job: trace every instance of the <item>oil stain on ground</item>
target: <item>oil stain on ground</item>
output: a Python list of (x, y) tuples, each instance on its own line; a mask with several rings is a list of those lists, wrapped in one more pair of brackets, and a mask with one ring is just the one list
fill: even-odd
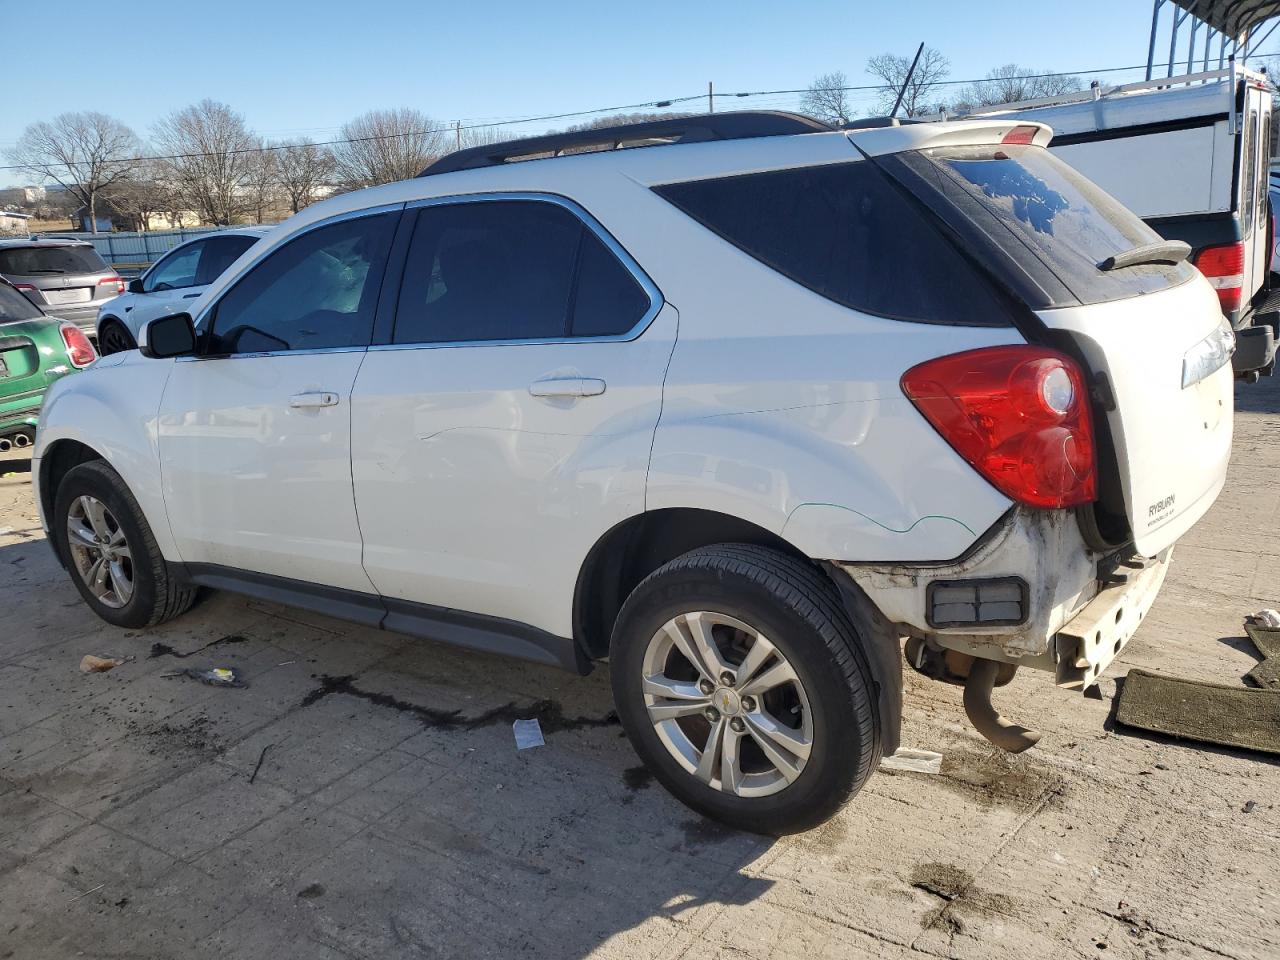
[(331, 695), (347, 695), (389, 709), (415, 716), (424, 727), (432, 729), (459, 729), (469, 731), (502, 723), (510, 724), (519, 719), (537, 719), (544, 734), (587, 728), (615, 726), (620, 722), (616, 713), (611, 711), (601, 717), (566, 717), (560, 704), (551, 700), (539, 700), (525, 706), (517, 706), (514, 702), (495, 708), (473, 717), (467, 717), (457, 710), (441, 710), (414, 703), (392, 695), (358, 687), (353, 676), (337, 676), (321, 675), (316, 677), (320, 684), (300, 701), (299, 708), (305, 708)]
[(178, 659), (185, 659), (217, 646), (236, 644), (247, 642), (248, 638), (238, 635), (230, 635), (212, 641), (192, 651), (185, 653), (179, 653), (172, 646), (157, 642), (152, 644), (148, 659), (153, 659), (166, 656)]
[(1018, 916), (1018, 903), (1011, 897), (982, 890), (975, 885), (975, 879), (972, 874), (952, 864), (933, 862), (919, 865), (913, 871), (909, 879), (910, 886), (939, 899), (941, 903), (920, 918), (923, 931), (940, 924), (953, 936), (964, 931), (963, 914), (967, 911), (978, 913), (1011, 916)]

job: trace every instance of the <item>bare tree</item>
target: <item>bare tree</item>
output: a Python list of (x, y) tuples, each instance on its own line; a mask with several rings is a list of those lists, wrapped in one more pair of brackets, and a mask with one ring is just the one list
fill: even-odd
[(334, 158), (329, 150), (308, 140), (299, 140), (279, 145), (280, 149), (276, 150), (276, 177), (292, 212), (296, 213), (318, 199), (320, 189), (331, 182), (334, 172)]
[(850, 103), (847, 89), (849, 85), (845, 74), (838, 71), (821, 75), (814, 80), (802, 96), (800, 101), (802, 111), (815, 118), (836, 126), (846, 123), (853, 119), (854, 112)]
[(159, 153), (166, 155), (162, 161), (166, 176), (184, 206), (196, 212), (205, 222), (222, 225), (234, 223), (252, 210), (254, 205), (251, 186), (261, 144), (248, 129), (242, 116), (223, 103), (207, 99), (171, 114), (156, 125), (153, 138)]
[(454, 134), (416, 109), (401, 108), (392, 110), (374, 110), (360, 116), (341, 127), (341, 142), (333, 150), (337, 180), (344, 189), (355, 189), (412, 178), (430, 163), (451, 149)]
[(276, 151), (264, 148), (266, 145), (259, 141), (259, 149), (249, 154), (249, 168), (246, 180), (246, 190), (252, 215), (256, 223), (262, 223), (277, 200), (278, 174), (278, 157)]
[(969, 112), (981, 107), (1055, 96), (1082, 89), (1083, 83), (1079, 76), (1063, 74), (1055, 74), (1050, 70), (1037, 70), (1015, 64), (1007, 64), (989, 71), (984, 79), (967, 85), (952, 105), (951, 110), (957, 113)]
[(93, 232), (97, 227), (97, 203), (103, 193), (129, 177), (132, 164), (142, 149), (136, 134), (122, 122), (98, 112), (63, 113), (50, 122), (40, 122), (27, 127), (9, 154), (10, 161), (42, 181), (53, 181), (77, 198), (88, 210)]
[(154, 216), (167, 213), (171, 200), (170, 193), (163, 181), (158, 164), (154, 161), (142, 160), (136, 165), (130, 178), (111, 187), (107, 194), (108, 199), (119, 210), (137, 220), (139, 230), (144, 231), (150, 229), (150, 221)]
[(950, 73), (950, 61), (939, 51), (930, 47), (924, 47), (914, 71), (911, 71), (913, 57), (886, 53), (869, 58), (866, 71), (884, 81), (878, 92), (880, 104), (885, 113), (889, 113), (905, 83), (901, 108), (908, 117), (930, 112), (935, 105), (930, 100), (938, 86)]

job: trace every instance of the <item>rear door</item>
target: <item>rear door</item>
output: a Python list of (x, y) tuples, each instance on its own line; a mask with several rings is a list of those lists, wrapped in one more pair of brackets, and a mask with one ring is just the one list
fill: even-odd
[(1269, 266), (1268, 195), (1271, 118), (1271, 94), (1246, 81), (1244, 85), (1244, 108), (1240, 114), (1239, 207), (1242, 234), (1245, 244), (1244, 275), (1245, 305), (1266, 282)]
[(1230, 449), (1233, 402), (1229, 336), (1212, 287), (1187, 263), (1148, 262), (1106, 271), (1098, 265), (1107, 258), (1162, 238), (1087, 179), (1042, 148), (999, 144), (922, 150), (886, 157), (880, 162), (950, 223), (978, 258), (1036, 312), (1022, 325), (1028, 336), (1067, 349), (1085, 364), (1093, 382), (1101, 462), (1102, 508), (1124, 518), (1139, 552), (1151, 556), (1166, 548), (1205, 512), (1224, 482)]
[(353, 472), (366, 571), (392, 611), (386, 624), (394, 626), (399, 600), (501, 616), (567, 638), (577, 570), (599, 534), (643, 508), (645, 473), (660, 406), (662, 378), (674, 343), (677, 317), (639, 268), (585, 212), (558, 197), (523, 195), (429, 204), (416, 211), (393, 328), (384, 345), (370, 348), (352, 396)]

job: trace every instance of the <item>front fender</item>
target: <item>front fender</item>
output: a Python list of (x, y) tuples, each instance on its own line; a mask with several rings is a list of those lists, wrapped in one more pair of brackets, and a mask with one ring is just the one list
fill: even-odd
[[(161, 488), (161, 475), (158, 451), (158, 411), (173, 361), (147, 359), (132, 351), (102, 358), (80, 375), (57, 382), (45, 396), (33, 456), (33, 483), (37, 491), (42, 491), (41, 471), (46, 467), (49, 452), (59, 443), (69, 441), (85, 445), (101, 456), (122, 478), (140, 505), (164, 558), (176, 561), (181, 559), (171, 534)], [(48, 532), (51, 519), (45, 515), (43, 497), (38, 497), (42, 522)]]

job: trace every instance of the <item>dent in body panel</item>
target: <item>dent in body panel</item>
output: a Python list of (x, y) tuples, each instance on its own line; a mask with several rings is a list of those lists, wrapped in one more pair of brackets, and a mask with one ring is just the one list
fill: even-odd
[[(863, 589), (884, 615), (906, 635), (928, 638), (942, 646), (990, 658), (1015, 660), (1047, 654), (1052, 636), (1096, 594), (1098, 588), (1097, 565), (1099, 557), (1085, 545), (1073, 512), (1015, 508), (966, 555), (946, 563), (841, 564), (841, 569)], [(1013, 626), (991, 626), (979, 631), (966, 628), (934, 628), (927, 623), (927, 588), (933, 581), (1017, 577), (1027, 582), (1030, 611), (1026, 623)]]
[(701, 410), (667, 399), (668, 411), (660, 424), (649, 479), (649, 508), (697, 507), (735, 514), (780, 535), (813, 558), (849, 561), (935, 561), (960, 555), (1008, 509), (1009, 501), (983, 480), (927, 425), (905, 397), (877, 399), (874, 384), (834, 384), (818, 388), (827, 396), (850, 396), (803, 406), (735, 413)]

